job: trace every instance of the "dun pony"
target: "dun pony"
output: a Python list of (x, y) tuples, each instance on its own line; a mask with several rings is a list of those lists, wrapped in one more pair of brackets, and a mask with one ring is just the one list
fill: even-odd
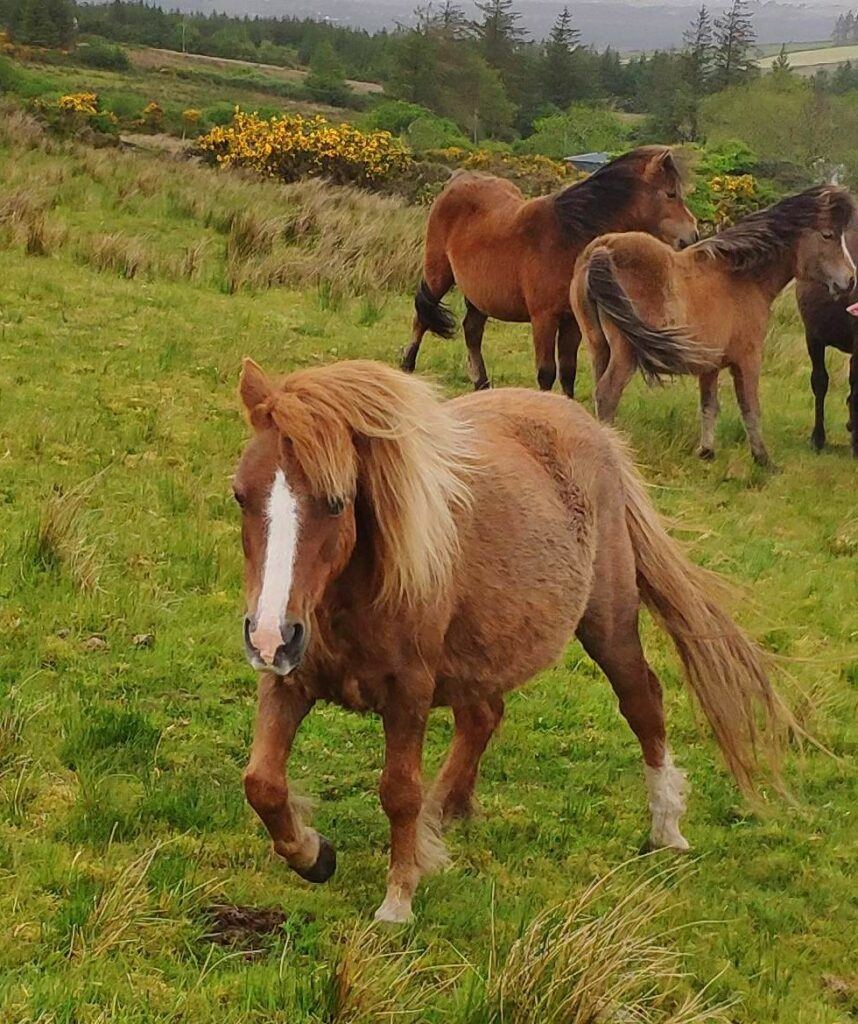
[(714, 433), (718, 410), (718, 377), (721, 369), (730, 369), (754, 459), (762, 465), (771, 462), (761, 433), (759, 391), (763, 346), (772, 302), (793, 278), (818, 284), (834, 295), (850, 293), (855, 283), (855, 264), (843, 241), (856, 209), (848, 191), (832, 186), (818, 186), (786, 199), (679, 253), (641, 232), (600, 236), (585, 250), (575, 270), (570, 299), (592, 355), (598, 418), (612, 423), (622, 393), (637, 368), (650, 382), (670, 374), (687, 373), (699, 376), (701, 411), (700, 457), (714, 458)]
[[(278, 854), (307, 881), (324, 882), (336, 868), (333, 845), (307, 824), (283, 774), (299, 724), (318, 699), (381, 715), (387, 749), (379, 793), (392, 830), (387, 894), (376, 916), (389, 922), (406, 920), (420, 875), (444, 862), (440, 821), (469, 813), (481, 756), (504, 714), (504, 696), (556, 660), (574, 634), (607, 675), (643, 751), (654, 845), (686, 849), (679, 822), (685, 808), (685, 780), (668, 750), (660, 685), (642, 650), (637, 621), (641, 601), (650, 607), (674, 641), (687, 677), (739, 786), (752, 791), (759, 757), (767, 758), (776, 774), (779, 726), (789, 719), (770, 684), (762, 654), (722, 609), (710, 574), (690, 563), (664, 530), (627, 452), (610, 430), (596, 423), (582, 408), (559, 397), (518, 389), (479, 393), (444, 403), (429, 384), (379, 364), (357, 361), (298, 371), (276, 383), (246, 360), (239, 390), (253, 433), (235, 473), (235, 495), (241, 507), (247, 610), (244, 631), (248, 660), (260, 672), (257, 728), (244, 781), (247, 797), (266, 825)], [(428, 716), (435, 706), (451, 706), (456, 730), (449, 756), (428, 792), (423, 788), (422, 755)]]

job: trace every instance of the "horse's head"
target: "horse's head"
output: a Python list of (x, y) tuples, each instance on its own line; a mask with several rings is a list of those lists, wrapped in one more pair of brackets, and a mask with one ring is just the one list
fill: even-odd
[(645, 147), (646, 158), (641, 177), (644, 185), (639, 198), (638, 211), (649, 232), (668, 244), (680, 249), (692, 244), (699, 239), (697, 220), (686, 204), (683, 178), (676, 160), (670, 149), (665, 147)]
[(848, 191), (842, 188), (831, 186), (816, 191), (817, 213), (813, 223), (802, 232), (799, 238), (796, 253), (796, 277), (801, 280), (819, 282), (827, 287), (832, 297), (841, 298), (851, 293), (856, 285), (856, 266), (846, 242), (846, 233), (855, 217), (856, 209), (855, 203)]
[[(309, 411), (297, 397), (278, 391), (255, 362), (245, 360), (239, 391), (254, 433), (240, 460), (234, 479), (234, 494), (241, 508), (245, 575), (246, 609), (244, 637), (247, 656), (253, 667), (287, 675), (299, 664), (308, 646), (312, 616), (328, 584), (342, 572), (354, 549), (356, 534), (354, 503), (357, 460), (353, 440), (337, 418), (323, 421), (309, 415)], [(307, 452), (320, 445), (327, 457), (314, 466), (308, 465)]]
[(454, 510), (470, 501), (466, 477), (472, 462), (470, 431), (443, 405), (431, 384), (378, 363), (357, 360), (297, 371), (275, 386), (252, 360), (245, 360), (238, 391), (254, 433), (243, 454), (234, 477), (235, 496), (241, 506), (246, 590), (245, 646), (252, 666), (285, 675), (296, 669), (308, 647), (311, 625), (327, 592), (353, 559), (357, 543), (365, 541), (366, 558), (355, 562), (369, 604), (421, 604), (437, 600), (449, 582), (458, 539)]

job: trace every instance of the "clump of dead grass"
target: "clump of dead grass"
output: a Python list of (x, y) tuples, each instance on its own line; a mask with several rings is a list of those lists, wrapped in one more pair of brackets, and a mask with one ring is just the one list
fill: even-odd
[(97, 234), (90, 237), (81, 250), (82, 260), (100, 271), (113, 273), (128, 279), (151, 273), (155, 267), (155, 263), (146, 244), (142, 239), (128, 236), (121, 232)]
[(45, 503), (36, 523), (24, 536), (21, 547), (22, 565), (42, 572), (66, 572), (79, 592), (90, 593), (98, 590), (101, 566), (96, 547), (87, 538), (83, 523), (83, 513), (92, 482), (91, 480), (68, 491), (56, 487)]

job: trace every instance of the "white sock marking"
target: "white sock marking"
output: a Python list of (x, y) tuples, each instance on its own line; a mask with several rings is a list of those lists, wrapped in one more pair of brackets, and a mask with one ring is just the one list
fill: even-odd
[(251, 639), (264, 661), (271, 663), (281, 642), (280, 628), (290, 594), (299, 533), (299, 521), (297, 504), (282, 471), (278, 468), (275, 474), (266, 509), (268, 528), (262, 586), (257, 604), (256, 623)]
[(670, 753), (666, 751), (663, 765), (656, 769), (645, 764), (645, 773), (649, 799), (649, 805), (652, 816), (651, 839), (653, 846), (657, 848), (667, 847), (682, 850), (689, 850), (689, 844), (679, 831), (679, 822), (686, 809), (685, 797), (688, 787), (685, 773), (674, 766)]

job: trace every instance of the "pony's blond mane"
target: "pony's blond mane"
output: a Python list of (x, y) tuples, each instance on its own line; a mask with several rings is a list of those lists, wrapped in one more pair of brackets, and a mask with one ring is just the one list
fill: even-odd
[(288, 439), (315, 495), (330, 498), (366, 498), (376, 523), (376, 544), (380, 575), (378, 601), (418, 603), (433, 599), (449, 582), (459, 544), (454, 511), (471, 501), (467, 477), (474, 463), (470, 430), (449, 411), (432, 384), (376, 362), (356, 360), (297, 371), (280, 382), (265, 403), (282, 435)]

